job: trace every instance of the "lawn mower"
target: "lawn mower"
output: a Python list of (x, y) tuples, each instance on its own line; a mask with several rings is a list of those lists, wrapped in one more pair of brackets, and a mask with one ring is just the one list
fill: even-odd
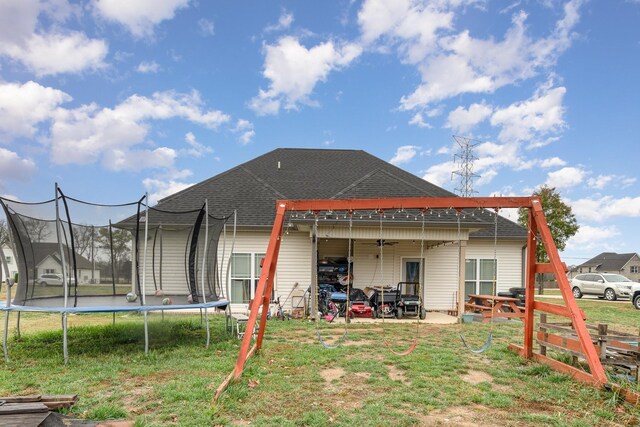
[(370, 304), (369, 298), (366, 295), (362, 289), (355, 288), (351, 290), (350, 295), (350, 306), (348, 309), (348, 315), (350, 319), (357, 318), (374, 318), (374, 311)]
[(383, 287), (365, 288), (365, 292), (369, 298), (370, 304), (374, 311), (374, 318), (380, 318), (384, 316), (385, 318), (394, 317), (396, 313), (397, 290), (395, 290), (390, 286)]

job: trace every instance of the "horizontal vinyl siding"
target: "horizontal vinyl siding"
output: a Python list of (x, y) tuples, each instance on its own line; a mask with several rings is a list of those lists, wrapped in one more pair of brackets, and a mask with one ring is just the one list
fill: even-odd
[[(392, 228), (384, 227), (382, 233), (382, 239), (391, 240), (420, 240), (424, 235), (424, 240), (439, 241), (449, 241), (458, 239), (458, 233), (457, 229), (438, 228), (426, 228), (423, 236), (421, 227), (418, 222), (415, 227)], [(348, 239), (351, 233), (352, 239), (363, 240), (376, 240), (381, 239), (380, 227), (353, 227), (350, 232), (348, 227), (328, 226), (318, 226), (318, 236), (322, 238), (339, 238)], [(464, 229), (460, 231), (460, 238), (465, 241), (468, 236), (468, 231)]]
[(458, 245), (448, 245), (431, 249), (426, 252), (426, 267), (425, 280), (426, 284), (425, 307), (428, 310), (443, 310), (450, 309), (455, 307), (455, 296), (457, 295), (459, 279), (458, 268)]
[[(290, 232), (282, 237), (274, 284), (275, 297), (280, 297), (282, 302), (288, 297), (297, 281), (298, 289), (306, 290), (309, 286), (311, 278), (311, 248), (309, 234), (303, 233)], [(236, 236), (233, 253), (266, 253), (270, 236), (270, 232), (248, 231), (239, 231)], [(223, 254), (222, 242), (219, 246), (219, 258), (222, 268), (223, 286), (227, 283), (227, 271), (231, 249), (232, 236), (228, 236), (228, 240)], [(242, 311), (247, 309), (246, 304), (232, 304), (232, 311)], [(290, 296), (285, 306), (289, 310), (291, 303)], [(225, 298), (229, 296), (228, 291), (225, 287)]]
[[(506, 291), (512, 287), (524, 287), (523, 278), (523, 259), (522, 242), (500, 242), (496, 248), (496, 256), (498, 265), (497, 278), (497, 292)], [(470, 241), (466, 249), (466, 259), (494, 259), (494, 242)]]

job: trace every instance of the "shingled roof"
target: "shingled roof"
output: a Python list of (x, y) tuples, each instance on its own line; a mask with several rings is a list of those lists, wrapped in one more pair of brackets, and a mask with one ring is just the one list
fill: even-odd
[[(46, 258), (50, 256), (56, 260), (61, 265), (59, 246), (59, 243), (41, 242), (34, 242), (32, 245), (35, 265), (39, 265)], [(91, 262), (86, 258), (76, 253), (76, 260), (77, 268), (82, 269), (92, 269), (93, 267)], [(66, 250), (66, 245), (62, 247)]]
[[(423, 179), (405, 171), (362, 150), (310, 149), (298, 149), (282, 148), (274, 150), (170, 196), (159, 201), (157, 208), (172, 211), (179, 211), (201, 208), (204, 199), (208, 199), (210, 215), (224, 216), (236, 209), (238, 216), (238, 225), (271, 228), (275, 214), (275, 204), (278, 199), (342, 199), (398, 197), (452, 197), (454, 194)], [(526, 238), (526, 229), (499, 216), (498, 235), (502, 238)], [(493, 219), (468, 216), (465, 221), (483, 229), (474, 234), (475, 238), (493, 238)], [(448, 217), (441, 218), (440, 222), (456, 222), (452, 212)]]
[(577, 268), (586, 268), (590, 267), (598, 271), (606, 272), (621, 271), (624, 266), (637, 254), (635, 253), (618, 254), (611, 252), (604, 252), (578, 266)]

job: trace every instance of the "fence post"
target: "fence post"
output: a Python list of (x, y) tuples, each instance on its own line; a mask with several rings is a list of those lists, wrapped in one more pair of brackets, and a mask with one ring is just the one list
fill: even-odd
[[(547, 314), (545, 313), (541, 313), (540, 316), (540, 321), (541, 325), (540, 326), (540, 330), (544, 332), (545, 334), (545, 340), (546, 338), (546, 334), (547, 328), (541, 324), (545, 324), (546, 324), (547, 320)], [(547, 347), (541, 343), (539, 343), (540, 345), (540, 354), (544, 356), (548, 355), (547, 354)]]
[(600, 360), (602, 361), (606, 359), (607, 341), (606, 337), (608, 330), (608, 324), (598, 324), (598, 341), (600, 356)]

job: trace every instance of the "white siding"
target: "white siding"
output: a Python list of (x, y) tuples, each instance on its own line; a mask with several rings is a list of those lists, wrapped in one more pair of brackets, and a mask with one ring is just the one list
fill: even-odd
[[(362, 240), (354, 241), (352, 249), (354, 286), (360, 288), (382, 285), (393, 285), (402, 280), (402, 263), (404, 258), (420, 258), (420, 239), (399, 241), (396, 245), (383, 247), (382, 257), (378, 246)], [(425, 266), (425, 281), (424, 299), (427, 310), (445, 310), (455, 307), (454, 297), (458, 289), (458, 245), (452, 244), (424, 250)], [(309, 232), (291, 231), (283, 236), (274, 283), (276, 297), (280, 296), (283, 301), (291, 292), (295, 283), (299, 283), (298, 289), (307, 290), (312, 278), (311, 256), (311, 240)], [(163, 252), (163, 283), (166, 293), (188, 295), (185, 273), (185, 247), (187, 234), (179, 236), (165, 234)], [(498, 292), (522, 285), (522, 242), (500, 242), (497, 249), (498, 267)], [(238, 231), (233, 249), (235, 253), (266, 253), (271, 230), (258, 231)], [(348, 251), (348, 239), (327, 238), (320, 235), (320, 256), (346, 256)], [(466, 247), (466, 258), (493, 258), (494, 247), (493, 242), (475, 241), (471, 240)], [(227, 281), (227, 270), (233, 236), (228, 231), (224, 254), (222, 236), (219, 245), (218, 254), (223, 286)], [(153, 293), (153, 281), (150, 260), (147, 265), (147, 293)], [(235, 311), (246, 310), (246, 304), (234, 304), (231, 308)], [(285, 305), (288, 310), (291, 305), (291, 297)], [(228, 288), (224, 295), (228, 298)]]
[[(497, 292), (506, 291), (512, 287), (524, 287), (523, 278), (523, 250), (524, 242), (499, 242), (496, 248), (496, 254), (498, 267), (497, 276)], [(470, 241), (466, 250), (466, 259), (494, 259), (494, 246), (493, 242), (483, 241)]]

